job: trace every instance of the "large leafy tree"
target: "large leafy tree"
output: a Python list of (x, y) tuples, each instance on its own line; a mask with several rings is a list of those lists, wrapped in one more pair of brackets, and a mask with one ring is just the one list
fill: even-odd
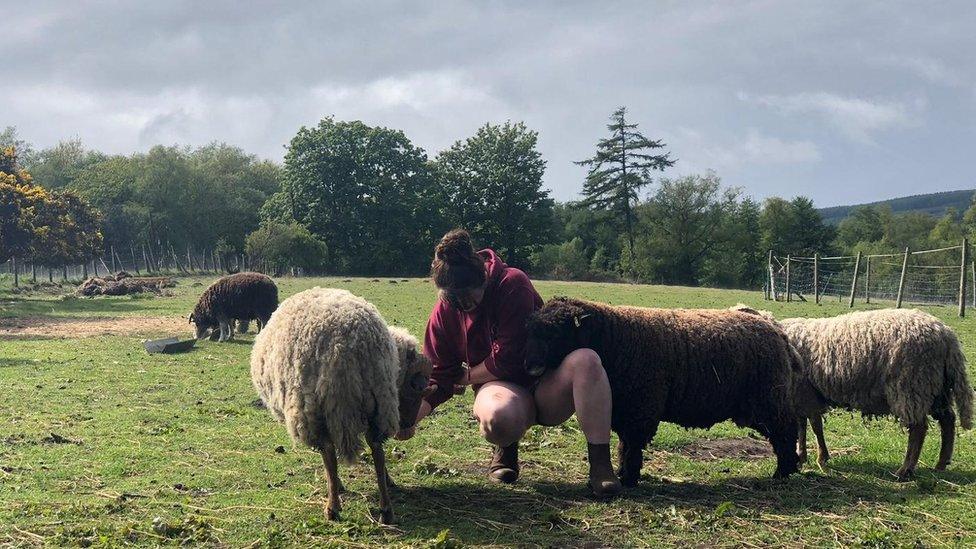
[(435, 236), (433, 226), (437, 208), (425, 152), (412, 144), (401, 131), (367, 125), (359, 121), (347, 122), (336, 121), (330, 117), (323, 119), (315, 128), (302, 127), (291, 141), (285, 159), (285, 179), (280, 195), (272, 199), (278, 207), (265, 209), (270, 213), (291, 216), (327, 244), (327, 267), (335, 271), (369, 273), (421, 272), (429, 262), (429, 247)]
[(824, 224), (821, 216), (810, 199), (802, 196), (788, 201), (778, 197), (769, 198), (764, 203), (759, 221), (762, 232), (762, 245), (764, 250), (774, 250), (776, 253), (811, 256), (815, 253), (827, 254), (832, 252), (835, 233), (833, 227)]
[(40, 201), (34, 205), (34, 233), (32, 238), (30, 254), (34, 263), (50, 268), (87, 262), (102, 251), (101, 215), (81, 198), (69, 191), (57, 191), (51, 193), (46, 200)]
[(189, 245), (198, 250), (213, 248), (222, 240), (233, 253), (244, 251), (244, 236), (259, 227), (259, 211), (270, 195), (278, 190), (282, 176), (280, 166), (268, 161), (262, 161), (238, 148), (216, 143), (193, 150), (182, 147), (154, 147), (144, 154), (109, 157), (82, 170), (69, 186), (106, 213), (104, 230), (108, 244), (121, 250), (146, 244), (168, 251), (169, 244), (180, 251)]
[(0, 238), (0, 258), (19, 257), (31, 257), (35, 263), (50, 267), (81, 263), (90, 259), (101, 250), (102, 243), (100, 214), (85, 201), (73, 193), (65, 191), (48, 192), (34, 183), (31, 175), (25, 170), (20, 169), (14, 148), (8, 147), (0, 152)]
[(525, 267), (530, 254), (550, 239), (553, 219), (553, 201), (542, 187), (542, 179), (546, 165), (537, 149), (537, 133), (527, 129), (523, 123), (507, 122), (501, 125), (487, 124), (478, 129), (475, 135), (463, 141), (459, 141), (438, 155), (434, 164), (438, 184), (445, 197), (445, 217), (450, 225), (465, 227), (471, 232), (476, 241), (493, 246), (510, 264)]
[(854, 209), (849, 216), (841, 221), (837, 228), (836, 242), (843, 250), (852, 250), (859, 242), (874, 242), (879, 241), (884, 237), (886, 224), (890, 223), (892, 213), (889, 206), (868, 205), (860, 207)]
[(80, 139), (71, 139), (63, 141), (52, 147), (40, 151), (32, 156), (25, 164), (39, 184), (50, 190), (57, 190), (69, 187), (84, 169), (104, 159), (105, 155), (99, 152), (86, 149)]
[(277, 277), (291, 267), (312, 270), (321, 269), (327, 246), (302, 226), (295, 222), (287, 224), (276, 222), (269, 222), (250, 234), (246, 240), (246, 250), (256, 264), (269, 266)]
[(46, 193), (40, 188), (32, 184), (31, 175), (19, 167), (15, 146), (6, 146), (0, 150), (0, 263), (14, 257), (20, 257), (28, 252), (33, 234), (33, 210), (36, 203), (46, 198)]
[(612, 212), (614, 219), (624, 227), (631, 256), (634, 256), (634, 229), (635, 223), (634, 206), (639, 198), (638, 191), (651, 183), (650, 172), (654, 170), (662, 170), (675, 164), (667, 152), (661, 154), (654, 152), (665, 147), (661, 140), (650, 140), (637, 130), (638, 124), (626, 122), (626, 107), (620, 107), (611, 116), (611, 123), (606, 126), (611, 135), (598, 141), (596, 155), (576, 163), (589, 168), (582, 192), (584, 205)]
[[(722, 190), (719, 178), (713, 172), (703, 176), (694, 175), (675, 179), (662, 179), (657, 193), (642, 207), (641, 220), (649, 228), (638, 247), (645, 258), (653, 258), (649, 265), (645, 265), (643, 270), (658, 280), (669, 283), (694, 284), (699, 282), (706, 259), (728, 241), (731, 235), (723, 233), (736, 209), (738, 192), (735, 188)], [(634, 262), (640, 266), (642, 258), (635, 258)]]

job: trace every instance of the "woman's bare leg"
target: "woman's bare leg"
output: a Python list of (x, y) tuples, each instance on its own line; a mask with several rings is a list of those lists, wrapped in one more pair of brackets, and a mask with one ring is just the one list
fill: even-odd
[(621, 484), (611, 466), (609, 445), (611, 425), (612, 397), (608, 378), (597, 353), (589, 349), (578, 349), (567, 356), (558, 368), (544, 375), (536, 389), (535, 398), (538, 422), (545, 425), (555, 425), (564, 422), (575, 412), (587, 442), (589, 466), (589, 486), (598, 497), (611, 497), (619, 493)]
[(495, 447), (488, 471), (489, 479), (497, 482), (508, 483), (515, 482), (519, 476), (518, 455), (518, 442), (527, 430), (535, 421), (535, 405), (532, 395), (523, 387), (509, 382), (493, 381), (479, 387), (472, 412), (479, 422), (482, 435)]

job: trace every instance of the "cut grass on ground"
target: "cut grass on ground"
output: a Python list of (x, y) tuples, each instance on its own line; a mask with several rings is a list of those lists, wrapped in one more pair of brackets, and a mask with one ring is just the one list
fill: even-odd
[[(376, 523), (376, 488), (367, 455), (359, 465), (339, 467), (346, 486), (342, 521), (330, 523), (322, 515), (325, 482), (320, 457), (309, 449), (293, 448), (281, 426), (257, 406), (247, 371), (252, 334), (231, 343), (200, 342), (189, 354), (148, 356), (139, 344), (143, 335), (100, 335), (56, 329), (46, 333), (0, 334), (0, 545), (225, 544), (231, 546), (450, 546), (454, 544), (486, 545), (745, 546), (754, 545), (971, 546), (976, 544), (976, 461), (972, 432), (961, 432), (953, 464), (944, 474), (931, 471), (938, 451), (938, 429), (930, 430), (916, 482), (897, 484), (890, 475), (902, 459), (907, 435), (891, 420), (870, 421), (840, 411), (828, 415), (827, 436), (834, 458), (824, 472), (810, 466), (785, 482), (769, 480), (775, 464), (746, 439), (730, 444), (713, 440), (755, 436), (726, 423), (706, 432), (663, 425), (647, 455), (641, 486), (609, 504), (591, 500), (583, 486), (586, 473), (585, 446), (575, 420), (556, 428), (533, 427), (522, 443), (523, 477), (515, 487), (488, 484), (483, 474), (489, 451), (470, 416), (471, 392), (444, 404), (411, 441), (387, 443), (391, 473), (399, 484), (393, 495), (399, 522), (393, 529)], [(171, 297), (82, 299), (0, 293), (0, 317), (72, 326), (72, 321), (161, 317), (163, 329), (180, 327), (183, 336), (190, 333), (184, 319), (210, 278), (183, 278)], [(541, 282), (536, 285), (544, 297), (568, 295), (621, 304), (669, 307), (725, 307), (740, 302), (771, 309), (779, 316), (829, 316), (847, 311), (840, 303), (767, 303), (755, 292), (631, 285)], [(279, 279), (282, 298), (315, 285), (347, 288), (377, 304), (387, 320), (421, 334), (435, 294), (425, 279)], [(975, 357), (976, 320), (956, 318), (954, 308), (928, 308), (958, 330), (968, 357)]]

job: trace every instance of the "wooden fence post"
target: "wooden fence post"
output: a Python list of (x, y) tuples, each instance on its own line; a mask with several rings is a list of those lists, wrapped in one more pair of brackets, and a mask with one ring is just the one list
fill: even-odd
[(864, 292), (865, 296), (865, 302), (870, 304), (870, 284), (871, 262), (871, 256), (866, 256), (865, 275), (865, 288)]
[(88, 278), (88, 269), (87, 260), (82, 263), (82, 275), (83, 279), (87, 280)]
[(11, 257), (11, 264), (13, 269), (14, 279), (14, 287), (19, 287), (19, 271), (16, 257)]
[(767, 270), (766, 278), (768, 283), (768, 292), (767, 299), (776, 300), (775, 289), (775, 281), (772, 262), (773, 256), (773, 250), (770, 249), (768, 253)]
[(853, 277), (850, 294), (849, 303), (849, 308), (853, 308), (859, 272), (859, 268), (862, 255), (862, 251), (858, 251), (856, 258), (854, 269)]
[(966, 307), (967, 286), (966, 283), (966, 268), (968, 261), (968, 239), (964, 238), (962, 243), (961, 256), (960, 276), (959, 283), (959, 309), (958, 313), (960, 317), (965, 317)]
[(110, 261), (112, 268), (111, 274), (114, 274), (118, 272), (114, 247), (113, 244), (110, 248)]
[(907, 271), (910, 252), (909, 247), (906, 247), (904, 254), (902, 269), (901, 273), (896, 302), (896, 308), (900, 308), (902, 304), (904, 292), (904, 288)]
[(819, 271), (819, 252), (814, 254), (813, 273), (813, 283), (814, 289), (815, 305), (820, 303)]
[(788, 255), (786, 265), (786, 302), (791, 302), (791, 293), (792, 289), (791, 284), (791, 255)]
[[(37, 277), (36, 264), (32, 259), (31, 263), (31, 267), (32, 283), (36, 284), (37, 282)], [(976, 295), (976, 292), (974, 292), (974, 295)]]

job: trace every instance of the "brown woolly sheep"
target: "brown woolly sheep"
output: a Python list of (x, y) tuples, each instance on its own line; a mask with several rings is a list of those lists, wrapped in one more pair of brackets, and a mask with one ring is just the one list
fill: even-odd
[(706, 428), (730, 418), (738, 425), (753, 428), (770, 440), (778, 461), (774, 478), (786, 477), (798, 469), (796, 417), (789, 402), (798, 359), (780, 328), (752, 315), (724, 310), (676, 310), (614, 306), (566, 298), (554, 298), (529, 319), (526, 366), (534, 376), (557, 367), (572, 350), (589, 347), (599, 355), (610, 381), (613, 401), (611, 427), (619, 436), (620, 479), (625, 486), (635, 486), (640, 476), (643, 449), (653, 438), (661, 420), (687, 427)]
[(278, 305), (278, 290), (271, 278), (261, 273), (246, 272), (231, 275), (220, 278), (204, 291), (188, 320), (195, 325), (195, 335), (198, 340), (206, 336), (208, 331), (214, 330), (211, 338), (222, 342), (233, 339), (235, 319), (244, 323), (252, 319), (257, 320), (259, 330), (266, 324)]
[[(805, 380), (815, 390), (795, 399), (799, 414), (799, 453), (802, 461), (806, 460), (806, 420), (810, 422), (818, 444), (818, 464), (824, 466), (830, 457), (824, 438), (822, 415), (835, 406), (859, 411), (868, 416), (893, 415), (909, 432), (909, 440), (903, 465), (893, 474), (902, 482), (914, 476), (927, 429), (929, 414), (939, 422), (941, 434), (941, 449), (935, 470), (944, 470), (951, 461), (954, 445), (956, 416), (951, 407), (955, 404), (962, 428), (971, 428), (973, 393), (968, 381), (965, 358), (956, 334), (938, 318), (916, 309), (884, 309), (849, 313), (831, 318), (790, 318), (779, 321), (802, 359), (802, 370)], [(753, 313), (773, 321), (771, 313), (739, 305), (732, 309)]]

